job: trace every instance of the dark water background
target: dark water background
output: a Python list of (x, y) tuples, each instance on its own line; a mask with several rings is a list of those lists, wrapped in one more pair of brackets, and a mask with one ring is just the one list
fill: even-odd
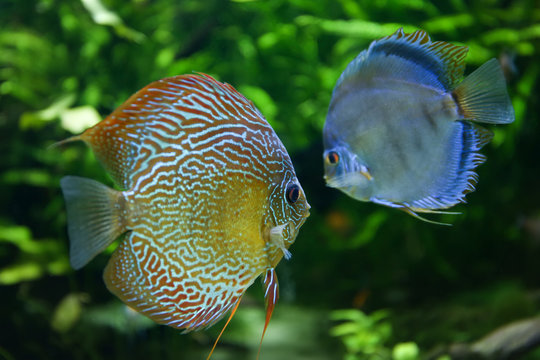
[[(64, 206), (58, 180), (69, 173), (112, 183), (83, 143), (52, 150), (46, 147), (84, 128), (99, 116), (104, 117), (144, 85), (159, 78), (196, 71), (204, 72), (231, 84), (256, 103), (287, 147), (313, 210), (291, 250), (293, 257), (278, 266), (282, 294), (262, 347), (262, 359), (390, 359), (449, 358), (458, 343), (471, 344), (503, 324), (540, 315), (540, 144), (539, 137), (540, 5), (537, 1), (457, 0), (431, 2), (424, 0), (295, 0), (291, 1), (209, 0), (112, 0), (108, 1), (0, 0), (0, 359), (204, 359), (223, 323), (206, 331), (187, 334), (152, 323), (130, 311), (106, 289), (100, 276), (110, 254), (101, 255), (77, 273), (69, 268)], [(512, 125), (493, 127), (495, 139), (482, 150), (489, 160), (478, 168), (480, 179), (476, 192), (467, 195), (468, 204), (453, 208), (462, 215), (436, 216), (435, 220), (453, 223), (452, 228), (426, 224), (398, 211), (355, 201), (323, 184), (321, 133), (333, 85), (348, 62), (374, 39), (391, 34), (402, 25), (407, 32), (420, 28), (428, 31), (432, 38), (470, 46), (466, 74), (494, 56), (500, 59), (508, 76), (508, 88), (517, 114)], [(257, 282), (247, 293), (213, 359), (254, 359), (264, 320), (263, 292)], [(540, 351), (529, 353), (527, 359), (540, 358)]]

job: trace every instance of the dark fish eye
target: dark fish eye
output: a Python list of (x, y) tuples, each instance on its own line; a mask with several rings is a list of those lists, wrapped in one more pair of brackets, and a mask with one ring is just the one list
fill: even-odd
[(339, 157), (338, 153), (334, 151), (330, 151), (327, 155), (326, 158), (328, 162), (328, 163), (333, 164), (337, 164), (339, 161)]
[(300, 194), (300, 188), (299, 186), (295, 184), (292, 184), (287, 187), (286, 194), (287, 201), (291, 204), (295, 203), (299, 198)]

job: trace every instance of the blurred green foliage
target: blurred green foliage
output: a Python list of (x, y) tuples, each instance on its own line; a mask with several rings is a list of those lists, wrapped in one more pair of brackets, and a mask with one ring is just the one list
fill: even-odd
[(361, 358), (366, 359), (371, 359), (390, 358), (391, 351), (384, 346), (391, 336), (392, 328), (390, 323), (387, 319), (388, 313), (382, 309), (374, 312), (368, 316), (359, 310), (352, 309), (350, 310), (341, 310), (333, 312), (332, 317), (333, 320), (340, 320), (344, 322), (332, 328), (330, 334), (342, 338), (347, 351), (346, 360), (352, 360)]
[[(425, 359), (436, 346), (473, 341), (492, 329), (514, 319), (539, 314), (540, 204), (539, 128), (540, 8), (535, 0), (454, 0), (446, 1), (408, 0), (130, 0), (1, 0), (0, 5), (0, 265), (1, 317), (0, 357), (7, 359), (204, 358), (221, 326), (188, 335), (149, 323), (128, 310), (105, 289), (100, 276), (108, 256), (103, 254), (78, 273), (69, 269), (64, 207), (58, 184), (61, 177), (70, 173), (112, 183), (90, 152), (78, 143), (58, 149), (48, 146), (84, 129), (107, 115), (137, 90), (158, 78), (199, 71), (231, 84), (255, 102), (288, 148), (313, 211), (291, 250), (294, 258), (278, 266), (282, 296), (273, 320), (279, 330), (272, 335), (272, 322), (262, 350), (262, 358), (321, 359), (361, 358), (371, 349), (378, 349), (381, 359)], [(495, 140), (483, 150), (489, 160), (479, 168), (480, 180), (477, 191), (467, 196), (469, 203), (455, 208), (463, 214), (436, 219), (454, 224), (451, 228), (428, 225), (397, 211), (355, 201), (323, 185), (321, 132), (333, 86), (348, 62), (375, 39), (393, 33), (399, 26), (408, 31), (424, 28), (434, 39), (469, 45), (468, 73), (492, 56), (499, 59), (506, 73), (516, 114), (515, 124), (494, 128)], [(215, 359), (254, 358), (258, 344), (252, 333), (263, 330), (262, 291), (255, 285), (247, 295), (216, 353)]]

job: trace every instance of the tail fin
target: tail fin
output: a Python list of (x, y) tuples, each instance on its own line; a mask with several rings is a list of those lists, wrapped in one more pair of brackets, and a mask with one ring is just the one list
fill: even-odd
[(74, 269), (80, 269), (126, 231), (122, 215), (124, 208), (123, 194), (93, 180), (79, 177), (68, 176), (61, 179), (61, 185), (67, 208), (68, 232), (70, 240), (70, 263)]
[(467, 77), (454, 89), (453, 94), (465, 119), (473, 120), (479, 122), (497, 124), (505, 124), (513, 122), (515, 117), (514, 110), (506, 89), (506, 82), (501, 68), (496, 59), (491, 59)]

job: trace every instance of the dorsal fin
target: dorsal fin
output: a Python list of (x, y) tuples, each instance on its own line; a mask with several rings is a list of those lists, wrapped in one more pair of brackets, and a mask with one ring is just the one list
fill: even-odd
[(463, 76), (464, 70), (464, 59), (468, 51), (468, 47), (455, 45), (441, 41), (432, 42), (428, 34), (421, 29), (409, 34), (405, 33), (401, 27), (393, 34), (374, 42), (370, 47), (371, 52), (383, 52), (402, 57), (408, 60), (415, 62), (434, 73), (442, 84), (448, 89), (452, 89), (460, 81)]
[[(378, 55), (399, 57), (420, 66), (427, 71), (435, 76), (439, 83), (443, 86), (445, 90), (451, 90), (456, 86), (463, 76), (464, 70), (464, 59), (468, 51), (468, 47), (455, 45), (441, 41), (432, 42), (428, 34), (421, 29), (409, 34), (405, 33), (401, 27), (393, 34), (375, 41), (371, 43), (368, 49), (362, 52), (351, 62), (338, 81), (338, 85), (346, 78), (359, 71), (365, 64), (369, 62), (370, 58)], [(391, 71), (396, 71), (395, 67), (391, 65)], [(403, 71), (408, 72), (411, 70), (403, 68)]]

